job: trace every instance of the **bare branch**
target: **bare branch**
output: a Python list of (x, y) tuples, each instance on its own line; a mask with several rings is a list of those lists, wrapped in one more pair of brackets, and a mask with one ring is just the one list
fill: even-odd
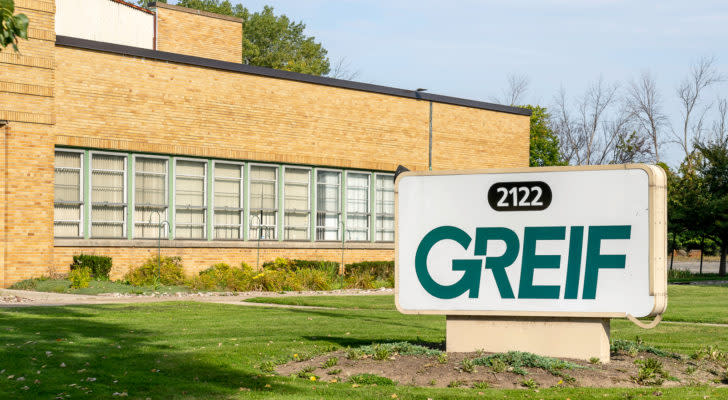
[(360, 74), (359, 70), (351, 71), (351, 64), (346, 57), (342, 57), (336, 61), (328, 75), (329, 77), (338, 79), (347, 80), (353, 80), (357, 78)]
[(718, 100), (717, 104), (718, 114), (718, 118), (713, 122), (711, 134), (712, 134), (711, 139), (717, 143), (722, 147), (728, 147), (728, 99), (723, 98)]
[(659, 154), (659, 147), (661, 143), (661, 131), (668, 123), (667, 117), (662, 111), (662, 103), (654, 77), (648, 72), (643, 72), (637, 81), (632, 81), (629, 86), (627, 95), (626, 102), (637, 123), (641, 135), (649, 137), (656, 163), (660, 161)]
[(494, 97), (492, 100), (497, 103), (513, 106), (523, 104), (523, 96), (528, 91), (528, 87), (530, 83), (530, 80), (527, 75), (512, 73), (508, 75), (508, 86), (502, 90), (502, 97)]

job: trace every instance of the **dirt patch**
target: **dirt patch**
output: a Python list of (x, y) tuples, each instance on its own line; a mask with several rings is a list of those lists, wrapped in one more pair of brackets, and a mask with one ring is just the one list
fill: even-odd
[[(527, 367), (515, 367), (496, 363), (495, 367), (490, 365), (472, 365), (473, 360), (486, 358), (492, 353), (452, 353), (445, 355), (404, 355), (394, 354), (383, 360), (376, 360), (369, 354), (360, 359), (348, 359), (349, 351), (337, 351), (303, 361), (294, 361), (278, 366), (275, 371), (282, 375), (296, 375), (304, 379), (312, 379), (334, 382), (361, 382), (361, 374), (372, 374), (390, 379), (401, 385), (440, 387), (502, 388), (507, 389), (563, 386), (580, 387), (609, 387), (632, 388), (648, 386), (670, 387), (699, 384), (706, 384), (714, 386), (725, 386), (726, 369), (714, 361), (683, 358), (663, 357), (644, 352), (633, 355), (622, 353), (613, 354), (609, 364), (593, 363), (577, 360), (565, 360), (570, 367), (550, 369)], [(660, 365), (656, 373), (649, 375), (649, 369)]]

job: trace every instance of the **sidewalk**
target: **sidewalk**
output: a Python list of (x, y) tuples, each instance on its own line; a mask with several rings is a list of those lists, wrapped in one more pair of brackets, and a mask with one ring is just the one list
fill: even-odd
[(393, 289), (374, 289), (370, 290), (354, 289), (327, 291), (301, 291), (280, 293), (276, 292), (211, 293), (187, 293), (140, 295), (130, 295), (114, 293), (97, 295), (84, 295), (4, 289), (0, 289), (0, 307), (53, 306), (100, 304), (142, 303), (172, 301), (190, 301), (253, 306), (272, 306), (268, 304), (261, 304), (244, 302), (247, 298), (260, 297), (316, 296), (390, 295), (394, 293)]

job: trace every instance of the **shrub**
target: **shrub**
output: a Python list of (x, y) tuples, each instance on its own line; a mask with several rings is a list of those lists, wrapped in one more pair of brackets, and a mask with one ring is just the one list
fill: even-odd
[(112, 267), (112, 258), (107, 256), (89, 255), (79, 254), (81, 255), (74, 255), (72, 264), (70, 266), (71, 271), (82, 268), (89, 268), (93, 277), (98, 280), (108, 280), (110, 271)]
[(197, 277), (193, 278), (190, 284), (192, 288), (197, 290), (246, 291), (250, 289), (254, 273), (251, 267), (242, 262), (241, 268), (234, 268), (224, 263), (220, 263), (200, 272)]
[(90, 282), (92, 278), (91, 273), (92, 275), (91, 269), (87, 267), (84, 267), (71, 270), (68, 277), (71, 283), (71, 287), (76, 289), (88, 287)]
[(366, 261), (368, 262), (363, 262), (348, 264), (345, 267), (345, 275), (348, 276), (366, 272), (376, 280), (388, 280), (393, 279), (394, 273), (394, 261)]
[(664, 378), (668, 378), (669, 374), (664, 369), (661, 361), (654, 358), (649, 358), (642, 360), (635, 360), (635, 364), (639, 365), (638, 375), (633, 379), (638, 383), (642, 385), (648, 385), (650, 386), (655, 385), (659, 386), (664, 382)]
[(367, 271), (357, 271), (352, 274), (345, 277), (345, 287), (355, 289), (371, 289), (375, 288), (374, 283), (375, 281), (373, 276)]
[(350, 382), (362, 385), (367, 385), (390, 386), (395, 385), (394, 381), (388, 378), (373, 374), (365, 373), (354, 375), (349, 378), (349, 382)]
[(180, 285), (185, 282), (180, 257), (151, 257), (145, 261), (143, 265), (135, 269), (130, 270), (126, 275), (125, 278), (128, 283), (135, 286)]

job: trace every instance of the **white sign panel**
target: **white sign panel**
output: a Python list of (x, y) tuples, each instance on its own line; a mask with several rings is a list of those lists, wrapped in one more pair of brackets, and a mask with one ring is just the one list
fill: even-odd
[(630, 315), (640, 317), (661, 313), (666, 305), (665, 241), (665, 174), (657, 167), (642, 165), (601, 167), (569, 167), (470, 172), (406, 173), (398, 177), (396, 191), (396, 298), (398, 310), (407, 313), (495, 315), (595, 316), (612, 317)]

